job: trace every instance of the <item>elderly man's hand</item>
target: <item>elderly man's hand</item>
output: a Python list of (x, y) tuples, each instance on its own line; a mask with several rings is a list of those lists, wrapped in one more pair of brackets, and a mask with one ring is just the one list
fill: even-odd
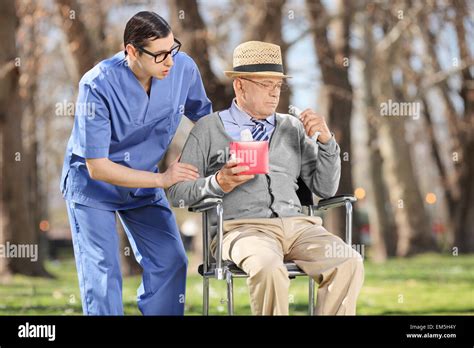
[(319, 115), (315, 113), (312, 109), (308, 108), (301, 113), (299, 117), (303, 124), (305, 129), (306, 134), (311, 137), (317, 132), (321, 132), (317, 140), (322, 143), (326, 143), (330, 140), (332, 136), (326, 123), (324, 117)]
[(239, 166), (239, 159), (232, 159), (227, 162), (217, 174), (216, 179), (218, 183), (224, 192), (228, 193), (232, 191), (236, 187), (254, 178), (254, 175), (239, 175), (239, 173), (249, 170), (249, 166)]

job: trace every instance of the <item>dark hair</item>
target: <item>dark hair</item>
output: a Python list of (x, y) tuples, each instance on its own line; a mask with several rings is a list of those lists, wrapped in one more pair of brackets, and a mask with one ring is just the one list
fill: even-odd
[[(134, 15), (127, 23), (124, 32), (124, 48), (129, 44), (142, 47), (147, 45), (150, 40), (167, 37), (171, 32), (171, 28), (164, 18), (154, 12), (148, 11), (141, 11)], [(124, 54), (127, 54), (126, 49)]]

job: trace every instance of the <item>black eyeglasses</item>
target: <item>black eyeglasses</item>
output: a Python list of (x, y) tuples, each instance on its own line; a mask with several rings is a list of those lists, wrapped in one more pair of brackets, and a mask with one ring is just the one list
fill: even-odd
[(154, 57), (154, 60), (157, 64), (162, 62), (166, 60), (169, 54), (173, 57), (178, 53), (182, 45), (177, 39), (173, 39), (176, 44), (174, 47), (172, 47), (170, 51), (165, 51), (158, 53), (155, 54), (147, 50), (142, 47), (134, 45), (137, 49), (144, 53)]
[(240, 77), (239, 76), (240, 79), (248, 81), (258, 85), (268, 91), (273, 91), (276, 89), (282, 92), (284, 92), (288, 90), (288, 85), (285, 83), (279, 83), (275, 84), (269, 83), (264, 83), (253, 80)]

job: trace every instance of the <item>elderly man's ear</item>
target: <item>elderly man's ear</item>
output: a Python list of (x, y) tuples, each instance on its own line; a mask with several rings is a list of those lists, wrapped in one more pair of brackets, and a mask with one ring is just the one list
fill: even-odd
[(233, 84), (234, 90), (237, 94), (237, 92), (242, 93), (243, 93), (242, 84), (240, 80), (238, 79), (234, 79)]

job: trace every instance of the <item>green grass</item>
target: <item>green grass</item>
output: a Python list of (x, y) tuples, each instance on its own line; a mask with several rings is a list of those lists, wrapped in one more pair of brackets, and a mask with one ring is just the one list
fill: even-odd
[[(380, 265), (365, 261), (365, 282), (358, 303), (358, 315), (474, 315), (474, 256), (456, 256), (429, 254), (407, 259), (394, 259)], [(66, 259), (59, 262), (47, 262), (47, 269), (57, 276), (55, 280), (28, 277), (16, 275), (0, 285), (0, 315), (77, 315), (82, 313), (74, 263), (72, 259)], [(299, 278), (291, 281), (290, 296), (290, 315), (305, 315), (307, 308), (307, 278)], [(186, 311), (188, 315), (201, 315), (202, 284), (200, 276), (190, 270), (187, 286)], [(141, 281), (139, 276), (125, 278), (123, 296), (125, 313), (129, 315), (140, 314), (136, 305), (136, 289)], [(225, 293), (225, 285), (223, 281), (211, 280), (211, 314), (226, 314)], [(234, 288), (235, 310), (237, 314), (250, 314), (249, 297), (245, 279), (236, 279)]]

